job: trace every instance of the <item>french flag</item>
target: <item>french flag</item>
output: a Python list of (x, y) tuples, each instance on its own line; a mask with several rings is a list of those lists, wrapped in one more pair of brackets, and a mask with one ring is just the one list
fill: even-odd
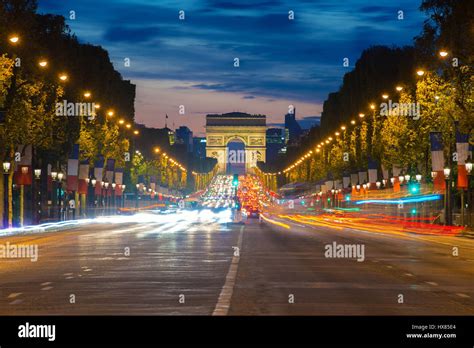
[(468, 178), (466, 169), (465, 164), (467, 159), (469, 155), (469, 134), (463, 134), (456, 130), (456, 149), (457, 155), (458, 173), (457, 184), (458, 188), (468, 188)]
[(77, 191), (78, 189), (78, 182), (79, 160), (79, 144), (75, 144), (74, 143), (73, 148), (68, 160), (67, 171), (67, 175), (66, 186), (68, 191)]
[(15, 169), (14, 176), (14, 181), (16, 185), (23, 185), (28, 186), (32, 184), (33, 173), (32, 166), (32, 145), (19, 145), (17, 148), (17, 152), (21, 154), (21, 158), (18, 164)]
[(444, 165), (444, 158), (442, 136), (441, 132), (430, 132), (431, 153), (432, 167), (432, 171), (436, 172), (436, 176), (434, 179), (434, 188), (438, 190), (445, 190), (445, 185), (443, 169)]
[(369, 158), (368, 165), (368, 174), (369, 180), (367, 181), (371, 184), (375, 184), (377, 181), (377, 163), (376, 161)]
[(365, 171), (359, 171), (358, 174), (359, 180), (359, 184), (364, 184), (364, 182), (367, 183), (367, 172)]
[(343, 178), (343, 188), (345, 189), (349, 187), (350, 187), (350, 175), (348, 173), (344, 173)]
[(115, 194), (117, 196), (121, 196), (122, 194), (122, 187), (121, 187), (123, 183), (123, 168), (116, 168), (115, 173), (115, 181), (116, 185)]
[(106, 179), (109, 183), (109, 186), (107, 190), (107, 195), (109, 195), (110, 197), (112, 190), (112, 184), (114, 180), (114, 179), (115, 159), (107, 159), (106, 174), (105, 173)]
[(103, 176), (104, 158), (102, 155), (99, 155), (97, 160), (95, 161), (94, 168), (94, 176), (96, 180), (95, 193), (97, 195), (101, 195), (102, 191), (102, 180)]
[(89, 175), (89, 160), (85, 160), (80, 162), (79, 166), (78, 185), (78, 193), (83, 194), (87, 194), (88, 192), (88, 185), (86, 181)]

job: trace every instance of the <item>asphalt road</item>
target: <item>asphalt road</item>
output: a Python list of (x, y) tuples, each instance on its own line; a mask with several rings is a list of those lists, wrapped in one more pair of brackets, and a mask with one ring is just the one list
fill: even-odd
[[(34, 244), (38, 246), (38, 260), (11, 258), (0, 258), (0, 315), (94, 314), (221, 315), (474, 315), (474, 240), (465, 238), (393, 234), (305, 226), (286, 221), (290, 229), (267, 222), (259, 223), (258, 219), (252, 219), (243, 224), (225, 224), (226, 216), (205, 211), (178, 213), (163, 216), (150, 214), (83, 225), (63, 231), (0, 238), (0, 245)], [(352, 258), (325, 258), (325, 247), (333, 244), (358, 244), (364, 246), (364, 259), (361, 263)], [(453, 256), (453, 247), (459, 248), (459, 256)]]

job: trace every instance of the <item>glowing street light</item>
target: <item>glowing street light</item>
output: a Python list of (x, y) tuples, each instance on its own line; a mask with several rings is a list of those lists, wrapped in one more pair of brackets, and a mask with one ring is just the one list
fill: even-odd
[(134, 130), (133, 134), (134, 132), (134, 135), (139, 135), (139, 131), (138, 130)]
[(68, 79), (68, 75), (64, 74), (60, 74), (59, 77), (60, 80), (63, 81), (67, 81)]
[(8, 40), (11, 42), (9, 43), (15, 44), (19, 42), (19, 37), (16, 35), (11, 35)]
[(120, 123), (121, 125), (125, 123), (125, 120), (124, 119), (120, 119), (119, 121), (119, 125)]
[(356, 124), (356, 121), (355, 120), (351, 120), (351, 124), (354, 125)]
[(108, 116), (112, 117), (114, 115), (114, 111), (113, 110), (109, 110), (107, 113)]
[(365, 114), (361, 113), (359, 113), (359, 117), (362, 118), (366, 117), (365, 116)]
[(126, 127), (128, 129), (132, 128), (131, 127), (131, 124), (127, 124)]
[(448, 54), (448, 52), (444, 50), (441, 50), (439, 53), (439, 55), (443, 58), (447, 56)]
[(90, 98), (91, 97), (91, 93), (87, 91), (82, 95), (86, 98)]
[(396, 90), (399, 92), (403, 90), (403, 87), (401, 86), (396, 86)]
[(39, 66), (43, 68), (45, 68), (48, 64), (49, 63), (45, 60), (40, 60), (38, 63)]
[(450, 174), (451, 170), (449, 167), (447, 167), (443, 169), (443, 172), (446, 179), (449, 179)]
[(473, 163), (470, 156), (469, 156), (465, 163), (466, 171), (468, 175), (471, 175), (473, 167)]
[(370, 108), (371, 110), (375, 110), (375, 105), (374, 104), (370, 104)]
[(9, 173), (11, 165), (11, 163), (6, 161), (4, 162), (3, 163), (3, 169), (5, 174)]
[(420, 69), (421, 70), (419, 70), (416, 72), (419, 77), (420, 75), (420, 77), (424, 75), (425, 73), (425, 71)]
[(390, 97), (386, 94), (383, 94), (382, 97), (383, 99), (387, 99)]

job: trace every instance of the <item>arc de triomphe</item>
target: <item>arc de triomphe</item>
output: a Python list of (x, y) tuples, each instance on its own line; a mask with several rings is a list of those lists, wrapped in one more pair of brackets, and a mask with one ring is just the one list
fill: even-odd
[(218, 162), (220, 173), (225, 173), (228, 162), (243, 157), (233, 154), (229, 154), (227, 144), (232, 141), (239, 140), (243, 142), (245, 147), (245, 168), (246, 172), (250, 172), (256, 165), (257, 161), (265, 161), (266, 151), (266, 115), (253, 115), (237, 112), (233, 112), (220, 115), (216, 114), (206, 115), (206, 156), (216, 158)]

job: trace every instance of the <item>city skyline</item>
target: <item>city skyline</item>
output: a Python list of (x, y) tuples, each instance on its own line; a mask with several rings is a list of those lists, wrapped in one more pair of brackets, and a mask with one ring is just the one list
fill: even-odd
[[(135, 121), (151, 127), (163, 127), (168, 113), (168, 125), (187, 125), (196, 135), (203, 134), (206, 114), (236, 111), (267, 115), (269, 124), (280, 124), (290, 104), (296, 106), (298, 119), (319, 116), (328, 93), (336, 91), (342, 83), (342, 76), (351, 70), (364, 49), (374, 45), (410, 45), (413, 37), (419, 34), (425, 16), (418, 10), (419, 2), (401, 1), (397, 4), (368, 5), (365, 1), (354, 0), (341, 4), (325, 1), (294, 4), (287, 1), (234, 2), (228, 1), (184, 2), (179, 6), (168, 0), (157, 5), (149, 1), (102, 1), (100, 12), (91, 0), (63, 3), (47, 0), (39, 0), (39, 12), (65, 15), (67, 23), (80, 41), (103, 46), (109, 53), (114, 66), (123, 76), (137, 85)], [(179, 105), (185, 105), (185, 115), (179, 115)], [(343, 67), (343, 58), (349, 58), (349, 66)], [(239, 58), (240, 67), (234, 67), (234, 58)], [(130, 67), (123, 65), (126, 58), (130, 59)], [(289, 19), (289, 10), (294, 12), (294, 20)], [(403, 11), (403, 20), (399, 20), (398, 11)], [(178, 19), (182, 9), (185, 20)], [(328, 25), (335, 22), (345, 25)], [(75, 19), (70, 18), (73, 10)]]

